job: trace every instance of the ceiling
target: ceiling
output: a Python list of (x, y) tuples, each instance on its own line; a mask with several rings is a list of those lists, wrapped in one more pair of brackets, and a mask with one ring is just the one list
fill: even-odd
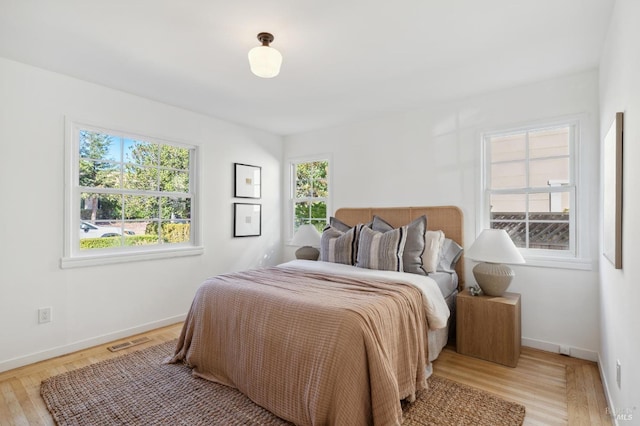
[[(54, 71), (180, 107), (282, 135), (297, 133), (354, 121), (551, 78), (597, 67), (614, 0), (274, 0), (268, 1), (234, 0), (0, 0), (0, 56)], [(249, 71), (247, 52), (259, 43), (255, 35), (263, 30), (275, 34), (274, 46), (284, 57), (281, 74), (273, 79), (258, 78)]]

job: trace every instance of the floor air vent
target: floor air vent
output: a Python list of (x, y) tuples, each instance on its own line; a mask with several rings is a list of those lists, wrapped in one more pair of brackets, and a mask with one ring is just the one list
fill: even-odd
[(142, 337), (140, 338), (134, 339), (130, 341), (120, 343), (107, 347), (108, 351), (114, 352), (132, 347), (140, 344), (145, 343), (150, 341), (150, 338), (146, 337)]

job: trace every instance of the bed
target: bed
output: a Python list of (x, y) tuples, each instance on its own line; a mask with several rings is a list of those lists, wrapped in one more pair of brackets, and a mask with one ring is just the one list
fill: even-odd
[[(369, 223), (377, 216), (382, 217), (395, 228), (411, 222), (423, 215), (427, 216), (427, 230), (442, 230), (447, 238), (452, 240), (462, 247), (464, 243), (464, 219), (462, 210), (456, 206), (425, 206), (423, 207), (380, 207), (358, 208), (341, 208), (336, 211), (335, 217), (345, 223), (352, 225), (358, 223)], [(449, 322), (446, 328), (429, 332), (429, 344), (433, 349), (430, 353), (430, 361), (435, 360), (441, 349), (450, 340), (455, 341), (455, 310), (457, 293), (465, 289), (464, 278), (464, 257), (460, 256), (456, 261), (453, 273), (437, 271), (430, 276), (435, 279), (441, 288), (442, 293), (450, 310)]]
[[(284, 419), (300, 425), (323, 424), (400, 424), (402, 420), (401, 400), (413, 400), (417, 391), (425, 389), (431, 363), (444, 345), (451, 316), (449, 306), (459, 287), (463, 286), (463, 260), (459, 259), (453, 271), (441, 276), (441, 283), (426, 275), (366, 268), (333, 262), (293, 261), (274, 267), (219, 275), (206, 280), (198, 290), (186, 319), (175, 353), (167, 362), (182, 362), (192, 367), (194, 375), (237, 388), (259, 405)], [(406, 225), (426, 214), (428, 228), (442, 230), (447, 237), (462, 244), (462, 213), (457, 207), (420, 207), (416, 208), (392, 208), (340, 209), (335, 214), (336, 220), (353, 229), (381, 218), (390, 226), (397, 228), (394, 233), (406, 234)], [(450, 289), (452, 276), (458, 277), (453, 291), (442, 289)]]

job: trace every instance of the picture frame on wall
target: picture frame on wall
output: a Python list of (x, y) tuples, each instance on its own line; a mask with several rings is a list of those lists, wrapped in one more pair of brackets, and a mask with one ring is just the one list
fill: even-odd
[(257, 199), (261, 198), (261, 168), (262, 167), (239, 163), (234, 163), (234, 198), (252, 198)]
[(242, 237), (261, 236), (261, 204), (251, 203), (234, 203), (234, 237)]
[(622, 269), (622, 169), (623, 151), (623, 112), (618, 112), (604, 139), (603, 163), (603, 255), (613, 264), (616, 269)]

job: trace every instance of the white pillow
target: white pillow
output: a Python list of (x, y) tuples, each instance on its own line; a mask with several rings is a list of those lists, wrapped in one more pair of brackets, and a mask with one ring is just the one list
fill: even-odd
[(440, 252), (444, 239), (444, 232), (440, 230), (436, 231), (427, 230), (425, 234), (425, 248), (422, 256), (423, 264), (423, 269), (428, 273), (436, 272), (440, 256)]

